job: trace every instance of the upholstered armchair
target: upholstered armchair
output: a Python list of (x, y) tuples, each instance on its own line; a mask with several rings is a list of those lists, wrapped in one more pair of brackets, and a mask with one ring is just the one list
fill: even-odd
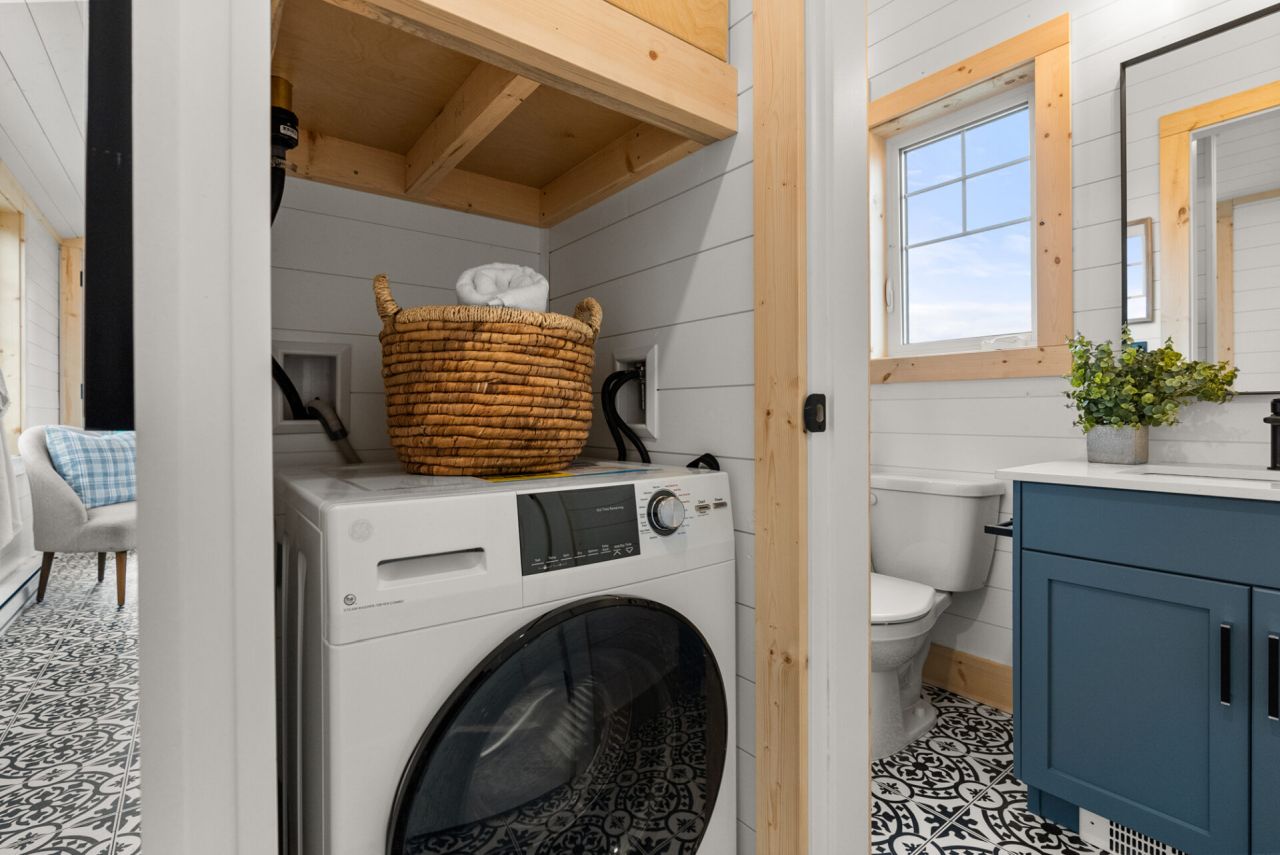
[(107, 552), (115, 553), (118, 606), (124, 606), (125, 599), (127, 552), (136, 546), (137, 503), (133, 501), (87, 509), (80, 498), (54, 467), (47, 448), (44, 427), (38, 426), (24, 430), (18, 440), (19, 451), (25, 465), (30, 488), (33, 511), (33, 532), (35, 548), (43, 554), (37, 597), (38, 602), (43, 602), (55, 553), (96, 552), (98, 556), (98, 581), (103, 581)]

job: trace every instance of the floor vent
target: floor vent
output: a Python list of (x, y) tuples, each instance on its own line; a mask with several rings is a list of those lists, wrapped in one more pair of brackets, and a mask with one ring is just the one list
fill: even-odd
[(1080, 812), (1080, 835), (1083, 840), (1113, 855), (1186, 855), (1186, 853), (1151, 837), (1097, 815), (1082, 808)]

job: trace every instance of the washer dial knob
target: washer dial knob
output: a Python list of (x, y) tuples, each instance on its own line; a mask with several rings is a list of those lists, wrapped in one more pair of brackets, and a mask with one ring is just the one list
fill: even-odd
[(684, 503), (672, 492), (668, 490), (659, 490), (654, 493), (650, 499), (647, 512), (648, 519), (651, 529), (656, 533), (662, 536), (669, 536), (678, 531), (685, 519), (686, 511)]

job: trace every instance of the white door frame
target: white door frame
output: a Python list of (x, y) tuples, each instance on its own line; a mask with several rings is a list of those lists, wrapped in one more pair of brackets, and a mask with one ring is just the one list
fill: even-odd
[(811, 855), (828, 855), (870, 850), (870, 806), (869, 459), (869, 375), (868, 226), (866, 4), (844, 0), (808, 0), (806, 14), (808, 246), (808, 371), (810, 390), (828, 395), (828, 431), (810, 436), (809, 453), (810, 732), (809, 797)]
[(261, 0), (134, 0), (132, 13), (135, 266), (134, 305), (139, 498), (141, 722), (146, 768), (142, 781), (147, 852), (189, 855), (265, 855), (276, 852), (276, 807), (270, 386), (270, 286), (268, 116), (270, 4)]

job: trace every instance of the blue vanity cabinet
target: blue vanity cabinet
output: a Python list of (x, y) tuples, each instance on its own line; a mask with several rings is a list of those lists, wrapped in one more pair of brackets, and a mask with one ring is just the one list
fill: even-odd
[(1255, 589), (1253, 596), (1253, 683), (1252, 764), (1252, 830), (1253, 852), (1280, 853), (1280, 592)]
[(1273, 644), (1280, 655), (1280, 503), (1036, 483), (1016, 482), (1014, 556), (1015, 774), (1028, 784), (1030, 809), (1072, 828), (1082, 807), (1194, 855), (1280, 854), (1280, 714), (1269, 664)]
[(1024, 551), (1022, 558), (1022, 695), (1020, 776), (1029, 784), (1190, 852), (1245, 853), (1248, 847), (1249, 741), (1249, 587), (1035, 552)]

